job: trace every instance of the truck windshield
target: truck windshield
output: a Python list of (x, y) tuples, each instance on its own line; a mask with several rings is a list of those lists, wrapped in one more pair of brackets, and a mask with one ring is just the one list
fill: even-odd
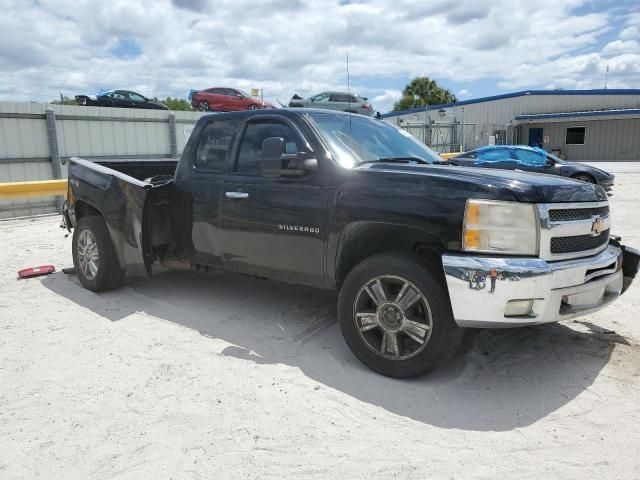
[(433, 163), (441, 160), (438, 154), (406, 132), (395, 126), (384, 121), (373, 119), (358, 115), (349, 115), (320, 112), (309, 112), (304, 116), (317, 130), (337, 162), (344, 167), (349, 168), (366, 163), (396, 161), (424, 163)]

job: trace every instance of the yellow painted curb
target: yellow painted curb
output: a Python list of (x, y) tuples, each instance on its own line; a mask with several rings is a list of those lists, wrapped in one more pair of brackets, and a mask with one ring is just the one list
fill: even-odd
[(36, 181), (18, 182), (0, 183), (0, 199), (6, 199), (47, 196), (65, 195), (67, 191), (67, 179), (53, 180)]

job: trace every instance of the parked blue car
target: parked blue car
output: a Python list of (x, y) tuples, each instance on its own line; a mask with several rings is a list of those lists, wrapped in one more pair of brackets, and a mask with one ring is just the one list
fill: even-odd
[(521, 145), (497, 145), (477, 148), (463, 153), (450, 159), (449, 162), (456, 165), (486, 168), (492, 168), (533, 172), (563, 176), (599, 185), (608, 191), (612, 188), (615, 179), (614, 175), (597, 168), (581, 163), (564, 161), (540, 148)]

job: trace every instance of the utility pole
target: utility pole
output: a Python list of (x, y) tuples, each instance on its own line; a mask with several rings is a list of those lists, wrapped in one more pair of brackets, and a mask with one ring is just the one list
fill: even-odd
[(465, 131), (466, 123), (465, 110), (463, 106), (462, 108), (462, 117), (463, 121), (462, 128), (462, 134), (461, 151), (464, 152), (465, 150)]
[(346, 58), (346, 65), (347, 83), (347, 92), (350, 93), (350, 83), (349, 64), (349, 57), (347, 53)]

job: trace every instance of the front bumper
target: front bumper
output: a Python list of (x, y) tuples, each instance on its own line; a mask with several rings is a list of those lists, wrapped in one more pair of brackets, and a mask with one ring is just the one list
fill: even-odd
[(600, 181), (598, 182), (601, 187), (603, 187), (604, 190), (608, 192), (612, 190), (613, 187), (616, 180), (612, 177)]
[[(459, 326), (489, 328), (523, 326), (554, 322), (573, 318), (597, 311), (617, 299), (630, 285), (638, 270), (639, 253), (612, 240), (607, 250), (593, 256), (569, 260), (550, 262), (536, 258), (508, 258), (445, 254), (442, 257), (445, 276), (455, 320)], [(509, 316), (508, 301), (530, 301), (531, 308), (528, 313)]]

